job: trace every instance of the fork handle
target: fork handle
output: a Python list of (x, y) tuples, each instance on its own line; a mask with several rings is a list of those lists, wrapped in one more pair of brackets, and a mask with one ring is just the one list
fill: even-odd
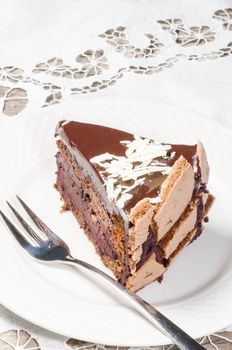
[(144, 316), (157, 328), (166, 336), (171, 339), (173, 343), (177, 345), (180, 349), (185, 350), (199, 350), (206, 349), (198, 343), (186, 333), (160, 312), (150, 304), (144, 300), (136, 294), (130, 291), (123, 286), (108, 275), (102, 271), (86, 262), (69, 256), (63, 262), (73, 265), (77, 265), (81, 266), (90, 271), (95, 273), (107, 282), (111, 286), (122, 294), (134, 307), (138, 312)]

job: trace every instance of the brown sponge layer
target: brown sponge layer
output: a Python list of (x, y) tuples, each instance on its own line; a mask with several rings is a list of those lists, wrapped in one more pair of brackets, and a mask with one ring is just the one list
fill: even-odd
[(105, 264), (112, 269), (119, 280), (125, 268), (125, 249), (124, 240), (125, 232), (121, 220), (116, 216), (110, 216), (102, 205), (101, 199), (95, 191), (90, 180), (82, 175), (83, 174), (67, 149), (67, 147), (60, 141), (58, 141), (58, 145), (60, 151), (57, 155), (57, 181), (55, 185), (56, 189), (60, 192), (61, 197), (64, 203), (65, 208), (71, 210), (89, 238), (93, 243), (97, 252), (101, 257)]

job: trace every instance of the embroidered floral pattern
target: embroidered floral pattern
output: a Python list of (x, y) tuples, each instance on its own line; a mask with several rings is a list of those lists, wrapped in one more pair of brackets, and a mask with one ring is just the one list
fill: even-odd
[(157, 21), (161, 26), (162, 29), (166, 31), (175, 36), (176, 40), (176, 43), (182, 46), (197, 46), (202, 45), (215, 40), (215, 32), (214, 32), (207, 26), (199, 26), (186, 27), (181, 19), (177, 18), (169, 18), (171, 19), (161, 20)]
[(63, 64), (63, 60), (62, 59), (57, 57), (53, 57), (45, 62), (38, 63), (32, 71), (34, 73), (43, 73), (43, 72), (47, 74), (52, 75), (56, 77), (64, 76), (64, 72), (72, 68), (68, 66)]
[(76, 350), (84, 349), (87, 350), (128, 350), (128, 347), (109, 346), (108, 346), (86, 342), (79, 340), (71, 338), (66, 343), (71, 349)]
[(11, 66), (7, 67), (0, 68), (0, 80), (7, 81), (11, 83), (16, 83), (21, 80), (23, 79), (23, 75), (24, 71), (20, 68), (15, 67)]
[[(10, 330), (0, 333), (0, 350), (41, 350), (41, 348), (36, 339), (35, 339), (26, 331), (22, 329), (16, 330)], [(232, 339), (232, 331), (222, 331), (224, 332), (219, 332), (212, 335), (203, 337), (197, 341), (208, 350), (222, 350), (231, 349)], [(109, 346), (87, 342), (71, 338), (66, 341), (67, 347), (74, 350), (79, 350), (83, 349), (90, 350), (132, 350), (132, 348), (127, 347)], [(158, 346), (146, 347), (142, 349), (146, 350), (179, 350), (175, 345), (167, 345), (165, 346)], [(141, 347), (135, 348), (134, 346), (133, 350), (142, 350)], [(66, 348), (65, 344), (59, 348), (65, 349)]]
[(227, 30), (232, 31), (232, 8), (228, 8), (226, 9), (222, 9), (215, 12), (213, 16), (214, 19), (224, 22), (222, 24), (225, 30)]
[(84, 53), (79, 55), (76, 57), (76, 61), (83, 64), (82, 69), (85, 73), (87, 77), (90, 76), (97, 75), (101, 74), (103, 70), (107, 70), (111, 67), (107, 64), (107, 59), (104, 55), (104, 51), (101, 49), (99, 49), (95, 51), (91, 50), (85, 51)]
[(130, 42), (127, 36), (125, 31), (126, 27), (121, 26), (114, 29), (109, 29), (104, 33), (99, 35), (99, 37), (104, 38), (108, 44), (115, 47), (116, 52), (122, 53), (126, 58), (146, 58), (153, 57), (161, 50), (159, 49), (165, 45), (160, 42), (158, 38), (157, 38), (151, 34), (144, 34), (149, 40), (149, 44), (146, 48), (142, 49), (141, 48), (137, 48), (132, 44)]
[(47, 96), (46, 100), (45, 101), (45, 105), (44, 103), (43, 107), (46, 107), (50, 105), (56, 104), (61, 102), (62, 96), (61, 92), (59, 91), (55, 92), (54, 90), (54, 92)]
[(5, 96), (6, 92), (10, 89), (10, 87), (2, 86), (0, 86), (0, 98)]
[(177, 44), (179, 44), (183, 46), (190, 46), (195, 45), (197, 46), (202, 45), (215, 40), (215, 34), (213, 31), (212, 32), (208, 26), (199, 26), (201, 27), (193, 26), (195, 27), (191, 27), (187, 30), (183, 29), (179, 29), (176, 31), (177, 35), (177, 39), (176, 40)]
[(22, 330), (9, 330), (0, 334), (0, 350), (25, 350), (23, 349), (32, 350), (41, 350), (41, 349), (38, 343), (29, 333), (24, 330), (20, 329)]
[(167, 69), (172, 68), (175, 64), (181, 60), (195, 61), (200, 62), (204, 62), (210, 60), (214, 60), (220, 58), (226, 57), (232, 54), (232, 41), (224, 48), (218, 49), (220, 50), (202, 54), (192, 54), (188, 55), (184, 54), (177, 54), (174, 56), (169, 58), (161, 64), (150, 66), (129, 66), (128, 69), (124, 68), (120, 69), (116, 75), (107, 80), (94, 81), (91, 85), (87, 85), (83, 87), (77, 88), (71, 88), (71, 94), (75, 95), (76, 94), (86, 94), (90, 92), (95, 92), (102, 89), (112, 86), (114, 84), (127, 73), (133, 73), (143, 75), (151, 75), (159, 73)]
[[(28, 332), (22, 329), (12, 329), (0, 333), (0, 350), (42, 350), (37, 340), (31, 336)], [(63, 349), (68, 348), (75, 350), (80, 350), (84, 349), (89, 350), (142, 350), (179, 350), (175, 345), (158, 346), (131, 348), (127, 347), (109, 346), (87, 342), (79, 340), (73, 338), (69, 338), (64, 345), (60, 345), (59, 349)], [(232, 339), (232, 331), (224, 331), (222, 332), (218, 332), (209, 336), (205, 336), (197, 341), (208, 350), (227, 350), (231, 349)]]
[[(179, 348), (174, 345), (159, 346), (143, 347), (144, 348), (138, 347), (129, 348), (127, 347), (105, 346), (106, 345), (95, 344), (78, 340), (71, 338), (66, 343), (71, 349), (76, 350), (86, 349), (87, 350), (178, 350)], [(227, 350), (231, 349), (232, 339), (232, 332), (226, 331), (224, 332), (216, 333), (210, 336), (206, 336), (201, 339), (198, 339), (198, 342), (208, 350)]]
[(62, 59), (57, 57), (52, 58), (44, 62), (40, 63), (36, 65), (32, 72), (35, 73), (45, 73), (52, 76), (57, 77), (61, 77), (71, 79), (81, 79), (95, 75), (101, 74), (103, 70), (109, 69), (109, 65), (107, 64), (107, 60), (102, 49), (94, 51), (92, 50), (88, 50), (81, 54), (76, 57), (76, 62), (82, 64), (81, 68), (76, 67), (72, 67), (64, 64)]
[(28, 101), (27, 95), (27, 91), (21, 88), (13, 88), (2, 86), (0, 86), (0, 98), (4, 96), (4, 99), (2, 111), (6, 116), (12, 116), (16, 115), (22, 111), (27, 105)]
[(209, 53), (198, 55), (190, 55), (188, 58), (189, 61), (193, 61), (204, 62), (210, 60), (214, 60), (220, 58), (226, 57), (232, 55), (232, 42), (231, 42), (224, 48), (222, 48), (217, 51), (214, 51)]
[[(112, 68), (109, 59), (102, 48), (95, 50), (90, 49), (78, 54), (74, 59), (72, 65), (67, 65), (61, 57), (54, 57), (37, 64), (27, 76), (22, 68), (12, 66), (0, 67), (0, 80), (6, 82), (8, 86), (0, 86), (0, 98), (5, 99), (2, 108), (3, 114), (10, 116), (19, 114), (28, 105), (28, 100), (26, 84), (34, 84), (48, 92), (41, 107), (45, 107), (62, 102), (64, 91), (72, 95), (92, 93), (108, 88), (113, 85), (126, 74), (133, 73), (146, 76), (156, 74), (172, 67), (181, 60), (185, 60), (199, 62), (203, 62), (226, 57), (232, 54), (232, 42), (227, 43), (226, 46), (219, 49), (202, 53), (198, 50), (191, 53), (184, 48), (199, 47), (203, 46), (205, 47), (216, 39), (219, 30), (232, 31), (232, 8), (228, 8), (218, 10), (213, 14), (212, 18), (223, 23), (217, 29), (213, 29), (207, 25), (187, 27), (181, 18), (175, 18), (161, 19), (156, 21), (172, 42), (172, 45), (166, 45), (158, 38), (159, 32), (144, 34), (148, 43), (146, 47), (139, 47), (130, 42), (126, 26), (119, 26), (115, 28), (111, 28), (99, 35), (109, 45), (114, 48), (115, 52), (129, 59), (127, 65), (117, 68), (117, 71), (107, 76), (107, 72)], [(173, 46), (174, 55), (162, 59), (164, 50), (171, 47)], [(153, 65), (150, 59), (155, 57), (161, 58), (161, 62)], [(67, 81), (77, 81), (75, 85), (66, 86)], [(50, 81), (43, 81), (45, 76), (50, 76)], [(135, 63), (141, 58), (140, 64)], [(85, 78), (86, 82), (80, 84)], [(18, 85), (15, 89), (13, 85)], [(22, 89), (21, 84), (24, 84)]]
[(123, 69), (119, 69), (118, 73), (110, 78), (97, 81), (95, 81), (91, 84), (80, 88), (71, 88), (71, 93), (72, 95), (79, 94), (84, 94), (96, 92), (96, 91), (104, 89), (113, 85), (117, 82), (117, 80), (123, 77), (123, 72), (127, 71), (126, 70), (125, 68), (121, 68)]
[(171, 19), (161, 20), (157, 21), (161, 26), (162, 29), (176, 36), (178, 31), (185, 30), (184, 24), (183, 23), (181, 19), (177, 18), (169, 18)]

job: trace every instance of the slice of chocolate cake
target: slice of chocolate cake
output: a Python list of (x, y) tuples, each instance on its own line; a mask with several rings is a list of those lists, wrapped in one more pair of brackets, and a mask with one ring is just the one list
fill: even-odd
[(114, 273), (117, 279), (129, 289), (136, 291), (155, 280), (161, 280), (164, 273), (180, 251), (202, 233), (204, 219), (205, 220), (214, 198), (207, 189), (209, 170), (204, 148), (200, 142), (194, 146), (157, 143), (153, 140), (133, 135), (129, 133), (106, 127), (71, 121), (63, 121), (57, 126), (56, 135), (59, 150), (56, 157), (57, 161), (57, 181), (55, 186), (60, 193), (64, 203), (64, 207), (71, 210), (89, 238), (93, 243), (102, 260)]

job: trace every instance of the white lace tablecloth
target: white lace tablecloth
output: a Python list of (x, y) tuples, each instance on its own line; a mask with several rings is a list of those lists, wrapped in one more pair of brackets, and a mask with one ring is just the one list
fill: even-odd
[[(0, 126), (13, 122), (14, 118), (21, 118), (22, 124), (27, 115), (32, 117), (43, 108), (45, 113), (49, 106), (73, 99), (107, 96), (141, 98), (186, 107), (204, 114), (223, 123), (228, 127), (232, 127), (232, 0), (213, 0), (209, 1), (195, 0), (188, 1), (182, 0), (91, 0), (54, 0), (44, 1), (8, 0), (1, 2), (0, 11), (1, 16), (0, 31)], [(56, 335), (41, 329), (21, 319), (0, 306), (0, 350), (39, 349), (45, 350), (52, 349), (104, 349), (102, 345), (90, 344)], [(232, 349), (232, 334), (229, 330), (213, 335), (204, 337), (202, 341), (207, 349)], [(174, 349), (173, 345), (158, 349)]]

